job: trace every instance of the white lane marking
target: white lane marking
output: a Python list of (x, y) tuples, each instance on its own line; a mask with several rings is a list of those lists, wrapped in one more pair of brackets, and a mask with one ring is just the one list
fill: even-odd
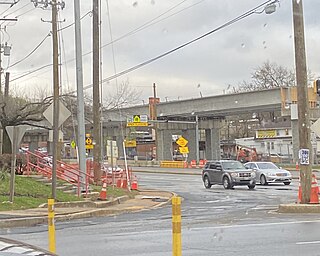
[(320, 244), (320, 241), (310, 241), (308, 242), (297, 242), (296, 245), (301, 245), (316, 244)]

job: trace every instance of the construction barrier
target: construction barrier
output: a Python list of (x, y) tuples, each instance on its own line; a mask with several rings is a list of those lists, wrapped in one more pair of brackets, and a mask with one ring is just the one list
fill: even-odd
[(160, 163), (160, 167), (167, 168), (185, 168), (186, 164), (184, 161), (161, 161)]
[(201, 159), (200, 161), (199, 159), (199, 163), (197, 166), (196, 160), (191, 160), (189, 166), (189, 168), (203, 168), (205, 165), (207, 161), (208, 160), (205, 160)]
[(315, 174), (312, 174), (311, 192), (310, 195), (310, 204), (319, 204), (319, 188), (317, 182), (317, 180)]
[(106, 179), (105, 181), (104, 179), (103, 184), (98, 200), (103, 200), (104, 202), (107, 198), (107, 188)]
[(207, 161), (208, 160), (204, 160), (203, 159), (199, 160), (199, 168), (203, 168), (205, 165)]
[(298, 192), (298, 196), (297, 203), (300, 204), (302, 200), (302, 190), (301, 186), (300, 177), (299, 178), (299, 183)]
[(191, 168), (196, 168), (197, 167), (196, 162), (196, 160), (191, 160), (189, 166)]
[(131, 183), (131, 189), (134, 190), (138, 190), (138, 183), (137, 178), (138, 177), (134, 176)]
[[(310, 195), (310, 204), (319, 204), (319, 186), (318, 188), (317, 180), (315, 174), (312, 174), (312, 179)], [(299, 181), (298, 196), (297, 203), (301, 203), (302, 199), (302, 191), (300, 179), (299, 177)]]

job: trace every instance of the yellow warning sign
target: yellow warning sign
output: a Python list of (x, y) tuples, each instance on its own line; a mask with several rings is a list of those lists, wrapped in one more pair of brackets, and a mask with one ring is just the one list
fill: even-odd
[(136, 140), (126, 140), (125, 143), (125, 147), (129, 148), (130, 147), (136, 147)]
[(140, 115), (135, 115), (133, 118), (133, 122), (136, 123), (140, 123)]
[(187, 145), (188, 141), (189, 140), (187, 140), (181, 136), (180, 138), (176, 140), (176, 142), (179, 146), (184, 147)]
[(188, 154), (189, 152), (189, 151), (188, 147), (179, 147), (179, 150), (181, 154)]

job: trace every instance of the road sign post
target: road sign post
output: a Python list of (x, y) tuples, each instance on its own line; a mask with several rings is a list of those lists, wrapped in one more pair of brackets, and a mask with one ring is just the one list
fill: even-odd
[(13, 203), (14, 197), (14, 191), (15, 177), (16, 159), (16, 155), (18, 147), (25, 132), (29, 126), (25, 125), (20, 125), (22, 126), (7, 126), (6, 129), (9, 137), (11, 141), (12, 149), (11, 168), (10, 187), (10, 194), (9, 201)]

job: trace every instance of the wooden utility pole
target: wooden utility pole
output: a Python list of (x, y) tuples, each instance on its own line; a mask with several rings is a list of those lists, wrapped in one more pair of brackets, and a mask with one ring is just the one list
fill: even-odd
[(54, 111), (53, 120), (53, 155), (52, 178), (52, 199), (56, 199), (56, 193), (57, 171), (57, 160), (59, 152), (58, 153), (59, 127), (59, 84), (58, 49), (58, 45), (57, 22), (57, 0), (52, 0), (52, 28), (53, 50), (53, 107)]
[(309, 104), (307, 86), (307, 70), (306, 59), (305, 46), (304, 31), (303, 8), (302, 0), (292, 0), (293, 10), (294, 41), (295, 49), (296, 82), (297, 86), (298, 104), (298, 118), (299, 140), (299, 149), (305, 152), (310, 152), (307, 155), (307, 160), (303, 164), (303, 159), (300, 159), (300, 178), (302, 193), (301, 203), (305, 204), (310, 202), (311, 183), (311, 179), (312, 171), (309, 161), (309, 155), (312, 153), (310, 131), (309, 108)]
[(8, 72), (6, 72), (5, 78), (5, 82), (4, 95), (6, 99), (7, 99), (7, 98), (9, 95), (9, 81), (10, 73)]
[(95, 182), (99, 181), (101, 177), (101, 170), (100, 163), (102, 159), (101, 156), (101, 146), (102, 141), (101, 136), (101, 127), (100, 123), (101, 119), (100, 110), (100, 99), (99, 76), (99, 66), (100, 62), (99, 53), (99, 36), (100, 38), (99, 31), (99, 0), (93, 0), (93, 137), (95, 144), (93, 149), (94, 169), (94, 178)]

